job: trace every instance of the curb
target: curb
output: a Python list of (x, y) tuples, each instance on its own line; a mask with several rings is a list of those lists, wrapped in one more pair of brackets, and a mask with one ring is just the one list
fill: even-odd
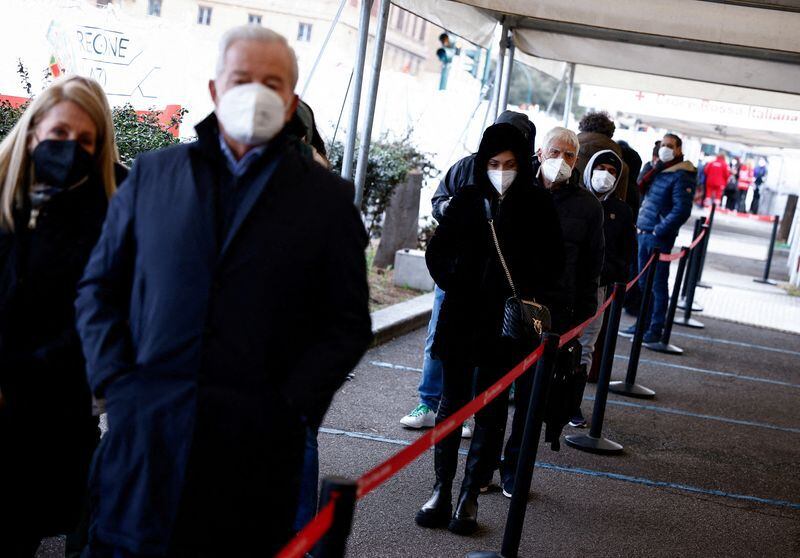
[(430, 319), (433, 303), (434, 293), (430, 292), (425, 294), (371, 313), (373, 337), (372, 347), (378, 346), (427, 324)]

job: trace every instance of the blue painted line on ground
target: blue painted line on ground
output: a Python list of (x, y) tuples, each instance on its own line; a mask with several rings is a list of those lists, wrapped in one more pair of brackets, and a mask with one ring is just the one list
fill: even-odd
[[(641, 363), (654, 365), (710, 375), (724, 377), (728, 377), (746, 381), (764, 383), (800, 389), (800, 384), (793, 383), (765, 378), (707, 369), (700, 368), (648, 359), (644, 359), (640, 358), (639, 362)], [(615, 359), (629, 360), (629, 357), (625, 355), (615, 355)]]
[[(636, 408), (659, 413), (670, 414), (737, 425), (762, 428), (776, 431), (799, 434), (800, 428), (787, 427), (754, 421), (717, 416), (660, 406), (650, 405), (615, 399), (608, 399), (607, 404), (621, 407)], [(416, 372), (421, 372), (422, 369), (378, 361), (371, 361), (370, 364), (380, 367), (398, 370), (404, 370)], [(588, 401), (594, 401), (594, 397), (587, 396), (583, 398)]]
[[(636, 403), (614, 399), (608, 399), (606, 404), (617, 406), (641, 409), (661, 413), (671, 414), (688, 417), (746, 426), (763, 428), (778, 431), (792, 433), (800, 433), (800, 428), (784, 427), (766, 423), (716, 416), (659, 406)], [(586, 396), (584, 399), (588, 401), (594, 401), (594, 396)]]
[[(548, 463), (537, 462), (535, 466), (548, 470), (598, 478), (605, 478), (635, 484), (657, 488), (666, 488), (699, 494), (716, 496), (754, 503), (800, 510), (800, 503), (783, 500), (765, 498), (740, 494), (719, 490), (702, 488), (684, 484), (660, 481), (605, 471), (600, 471), (583, 468), (562, 466)], [(323, 427), (318, 430), (326, 434), (341, 436), (401, 446), (411, 445), (411, 441), (390, 438), (373, 434), (347, 431)], [(460, 448), (459, 453), (463, 455), (467, 455), (467, 450)]]
[(673, 331), (672, 335), (705, 341), (757, 349), (800, 357), (800, 351), (797, 351), (772, 347), (756, 344), (709, 337), (693, 334)]

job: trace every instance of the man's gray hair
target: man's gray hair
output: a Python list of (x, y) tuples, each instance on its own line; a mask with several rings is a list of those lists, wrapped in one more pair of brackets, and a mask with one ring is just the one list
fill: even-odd
[(546, 153), (554, 141), (563, 141), (571, 144), (577, 153), (580, 147), (577, 134), (573, 131), (563, 127), (555, 127), (549, 130), (545, 136), (542, 150)]
[(298, 79), (298, 68), (297, 59), (295, 53), (284, 36), (270, 29), (258, 25), (248, 24), (231, 28), (225, 32), (220, 41), (215, 76), (217, 79), (223, 73), (225, 65), (225, 58), (227, 51), (232, 44), (237, 41), (257, 41), (265, 43), (280, 43), (286, 48), (290, 56), (291, 62), (291, 71), (292, 89), (296, 86)]

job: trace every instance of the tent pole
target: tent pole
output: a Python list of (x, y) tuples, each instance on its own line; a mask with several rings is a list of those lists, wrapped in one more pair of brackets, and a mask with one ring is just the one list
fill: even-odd
[(575, 64), (570, 62), (569, 67), (569, 72), (567, 86), (567, 90), (564, 108), (563, 119), (563, 126), (567, 128), (572, 107), (574, 90), (574, 84)]
[(300, 97), (304, 98), (320, 61), (323, 56), (332, 35), (337, 25), (344, 7), (346, 0), (341, 0), (336, 15), (332, 21), (327, 34), (321, 46), (317, 56), (303, 87)]
[(494, 85), (490, 104), (489, 114), (493, 123), (498, 114), (498, 109), (500, 98), (500, 90), (502, 85), (503, 71), (506, 47), (506, 38), (508, 34), (508, 26), (504, 17), (502, 25), (501, 36), (498, 52), (497, 62), (495, 70), (495, 74)]
[(351, 179), (353, 172), (353, 162), (357, 132), (358, 119), (367, 45), (369, 36), (369, 27), (370, 13), (373, 0), (361, 0), (361, 7), (359, 21), (359, 36), (354, 73), (353, 95), (351, 101), (351, 110), (347, 132), (347, 136), (343, 154), (341, 176), (347, 180)]
[(368, 158), (381, 70), (391, 0), (380, 0), (371, 76), (367, 98), (366, 114), (361, 133), (358, 157), (355, 176), (355, 204), (357, 208), (361, 207), (368, 163)]
[(506, 39), (507, 45), (507, 58), (504, 69), (503, 84), (497, 114), (501, 113), (506, 110), (508, 104), (515, 51), (515, 46), (513, 40), (514, 29), (510, 29)]
[(564, 71), (561, 78), (558, 83), (555, 91), (551, 97), (546, 110), (545, 113), (549, 115), (554, 106), (563, 84), (566, 79), (568, 74), (569, 68), (567, 64), (565, 64)]

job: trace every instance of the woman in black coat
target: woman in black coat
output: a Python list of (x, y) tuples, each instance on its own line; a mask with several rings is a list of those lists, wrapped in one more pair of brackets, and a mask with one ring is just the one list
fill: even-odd
[(100, 87), (91, 80), (75, 76), (56, 82), (32, 102), (16, 126), (0, 146), (0, 395), (0, 557), (33, 557), (42, 537), (60, 534), (74, 534), (86, 511), (86, 488), (89, 463), (99, 438), (97, 419), (92, 416), (92, 402), (86, 379), (81, 347), (74, 325), (74, 304), (77, 284), (103, 224), (108, 198), (127, 171), (115, 162), (117, 158), (109, 107)]
[[(550, 195), (533, 184), (530, 147), (517, 129), (506, 123), (486, 128), (475, 161), (476, 183), (462, 188), (452, 199), (428, 247), (426, 260), (433, 279), (445, 292), (434, 339), (433, 354), (443, 362), (443, 391), (436, 419), (438, 425), (470, 400), (473, 384), (473, 371), (477, 366), (476, 393), (485, 390), (535, 347), (501, 338), (504, 304), (512, 292), (500, 263), (490, 232), (488, 217), (493, 218), (500, 245), (519, 295), (549, 305), (563, 266), (563, 245), (558, 217)], [(459, 433), (454, 432), (435, 445), (435, 467), (436, 481), (433, 494), (417, 513), (416, 522), (423, 527), (447, 527), (457, 534), (471, 534), (477, 527), (477, 498), (480, 488), (488, 484), (500, 453), (506, 421), (508, 395), (507, 390), (476, 415), (475, 431), (470, 447), (464, 479), (455, 512), (452, 513), (452, 484), (456, 473)]]

